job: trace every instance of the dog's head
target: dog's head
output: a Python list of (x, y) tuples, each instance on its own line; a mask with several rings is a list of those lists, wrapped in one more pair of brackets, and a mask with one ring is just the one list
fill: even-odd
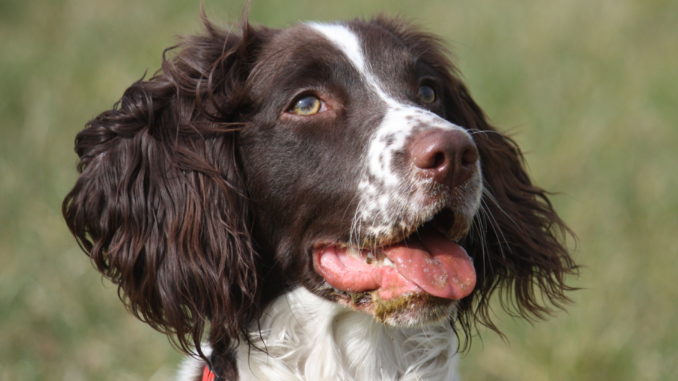
[(213, 342), (232, 342), (246, 333), (272, 299), (298, 285), (391, 325), (414, 325), (454, 318), (467, 328), (474, 320), (492, 326), (487, 313), (489, 295), (501, 285), (511, 289), (519, 313), (540, 315), (547, 311), (537, 290), (556, 306), (565, 299), (564, 275), (575, 267), (558, 237), (565, 228), (542, 190), (532, 184), (523, 167), (520, 151), (513, 141), (490, 126), (449, 63), (437, 39), (399, 21), (378, 19), (337, 24), (304, 24), (281, 30), (244, 26), (240, 33), (222, 31), (206, 21), (206, 34), (183, 39), (177, 54), (152, 78), (134, 83), (114, 108), (99, 115), (76, 138), (80, 177), (64, 202), (64, 214), (73, 233), (101, 271), (119, 285), (123, 297), (135, 314), (158, 329), (177, 336), (186, 351), (206, 336)]

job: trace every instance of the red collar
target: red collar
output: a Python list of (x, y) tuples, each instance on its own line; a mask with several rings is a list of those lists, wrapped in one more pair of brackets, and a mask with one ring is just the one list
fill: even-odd
[(209, 368), (209, 366), (205, 366), (203, 370), (202, 379), (200, 380), (205, 381), (214, 381), (216, 380), (216, 376), (215, 375)]

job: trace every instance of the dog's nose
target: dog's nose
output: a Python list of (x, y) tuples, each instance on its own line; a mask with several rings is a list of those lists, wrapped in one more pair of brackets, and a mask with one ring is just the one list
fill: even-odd
[(476, 169), (476, 164), (479, 155), (475, 144), (465, 132), (458, 130), (447, 130), (436, 129), (425, 131), (416, 136), (409, 146), (410, 157), (419, 172), (434, 179), (438, 183), (452, 187), (462, 184), (472, 176)]

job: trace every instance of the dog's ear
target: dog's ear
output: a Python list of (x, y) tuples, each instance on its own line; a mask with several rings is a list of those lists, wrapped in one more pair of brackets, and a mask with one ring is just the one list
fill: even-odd
[(565, 275), (577, 272), (577, 268), (563, 241), (571, 232), (555, 211), (548, 197), (548, 192), (533, 184), (526, 171), (522, 154), (517, 144), (510, 138), (499, 132), (489, 124), (482, 110), (471, 97), (465, 86), (458, 80), (452, 79), (452, 89), (448, 107), (452, 121), (467, 128), (476, 142), (480, 155), (484, 187), (480, 210), (474, 221), (473, 228), (463, 244), (473, 257), (477, 273), (477, 290), (468, 298), (462, 300), (459, 318), (463, 328), (468, 329), (473, 321), (478, 321), (497, 331), (490, 318), (489, 299), (494, 290), (502, 288), (513, 292), (501, 292), (501, 304), (507, 311), (529, 319), (534, 317), (541, 318), (550, 312), (550, 306), (560, 307), (569, 300), (565, 293), (573, 289), (566, 284)]
[(204, 339), (215, 341), (238, 337), (258, 310), (259, 289), (257, 259), (250, 237), (251, 218), (237, 146), (242, 113), (246, 112), (248, 102), (244, 83), (261, 43), (272, 31), (244, 26), (241, 32), (224, 32), (206, 21), (206, 32), (202, 35), (183, 38), (170, 58), (164, 58), (162, 68), (152, 78), (132, 84), (112, 109), (97, 116), (76, 136), (75, 149), (79, 158), (77, 183), (64, 200), (63, 213), (70, 229), (100, 271), (118, 285), (119, 295), (134, 314), (160, 331), (176, 336), (180, 348), (190, 353)]

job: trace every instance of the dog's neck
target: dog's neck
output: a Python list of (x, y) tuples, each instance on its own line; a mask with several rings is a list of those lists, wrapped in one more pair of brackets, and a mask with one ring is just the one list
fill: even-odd
[(370, 316), (322, 299), (303, 288), (299, 288), (280, 297), (268, 308), (261, 321), (261, 336), (257, 333), (252, 336), (261, 337), (255, 345), (265, 348), (267, 352), (251, 349), (243, 343), (238, 350), (238, 368), (241, 380), (424, 380), (456, 380), (456, 338), (448, 322), (417, 328), (393, 328), (377, 323)]

